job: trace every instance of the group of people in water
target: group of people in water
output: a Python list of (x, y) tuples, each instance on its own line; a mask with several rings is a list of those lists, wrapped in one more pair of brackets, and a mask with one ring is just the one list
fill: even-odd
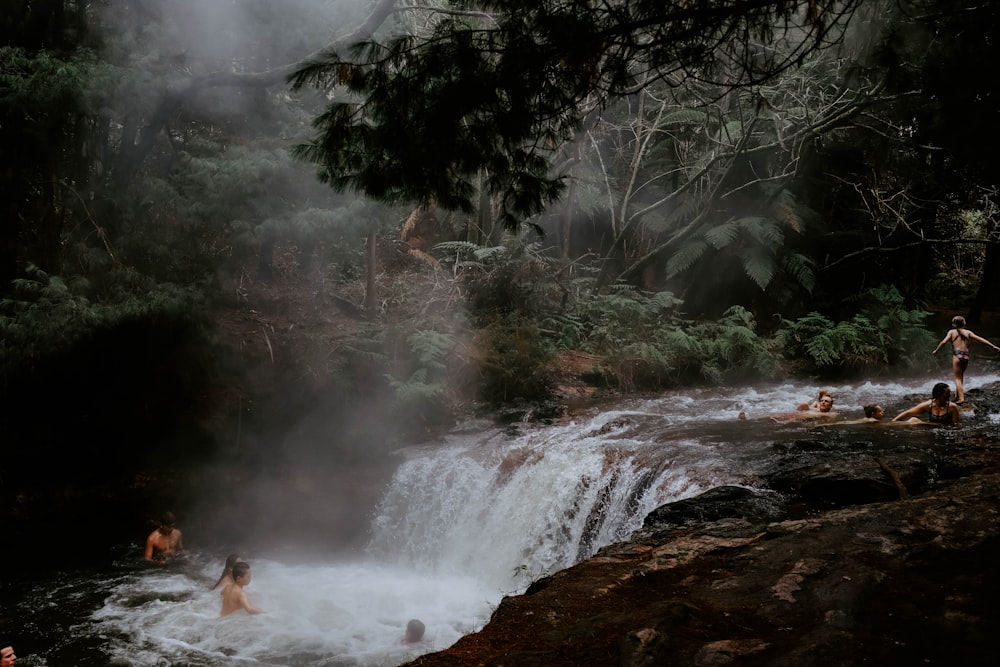
[[(227, 616), (241, 609), (250, 614), (259, 614), (264, 612), (250, 603), (245, 588), (251, 581), (250, 565), (244, 561), (239, 554), (231, 554), (226, 560), (223, 573), (212, 589), (221, 590), (222, 604), (220, 616)], [(170, 512), (165, 512), (160, 518), (158, 527), (147, 536), (144, 556), (146, 561), (159, 565), (165, 565), (169, 560), (181, 555), (184, 551), (182, 532), (177, 528), (174, 515)]]
[[(942, 425), (958, 425), (961, 419), (961, 405), (965, 403), (964, 374), (970, 361), (969, 342), (976, 341), (1000, 352), (1000, 347), (966, 328), (966, 321), (961, 315), (952, 318), (952, 327), (934, 350), (933, 355), (949, 343), (952, 347), (952, 367), (954, 375), (956, 401), (951, 401), (952, 391), (947, 383), (939, 382), (933, 386), (930, 398), (902, 411), (889, 421), (898, 423)], [(220, 591), (222, 602), (220, 616), (224, 617), (242, 609), (249, 614), (260, 614), (265, 612), (250, 603), (245, 589), (251, 580), (251, 567), (235, 552), (226, 559), (223, 573), (212, 588)], [(172, 513), (166, 511), (160, 519), (158, 528), (148, 535), (145, 547), (145, 560), (156, 565), (163, 565), (184, 552), (183, 538)], [(794, 412), (783, 413), (769, 416), (770, 421), (779, 422), (808, 419), (833, 419), (839, 415), (834, 410), (834, 398), (829, 390), (823, 389), (814, 400), (799, 404)], [(882, 421), (885, 416), (883, 407), (877, 403), (863, 406), (864, 417), (854, 421), (826, 421), (826, 423), (861, 423)], [(407, 624), (403, 643), (418, 643), (423, 641), (425, 626), (419, 619), (411, 619)], [(0, 667), (14, 667), (16, 659), (13, 647), (0, 642)], [(745, 412), (739, 412), (739, 420), (747, 419)]]
[[(931, 397), (908, 409), (902, 411), (889, 421), (898, 423), (943, 425), (957, 425), (961, 419), (961, 406), (965, 403), (964, 374), (970, 361), (969, 344), (973, 340), (1000, 351), (1000, 347), (967, 329), (964, 317), (958, 315), (952, 319), (952, 327), (934, 350), (933, 355), (950, 342), (953, 350), (952, 368), (954, 376), (956, 400), (952, 401), (952, 391), (948, 384), (943, 382), (936, 383), (932, 388)], [(839, 416), (834, 410), (834, 398), (829, 390), (820, 390), (816, 399), (798, 405), (796, 411), (771, 415), (769, 419), (775, 423), (811, 419), (830, 420)], [(884, 408), (878, 404), (863, 405), (864, 418), (853, 421), (838, 421), (832, 423), (860, 423), (881, 421), (885, 418)], [(746, 419), (746, 412), (739, 412), (739, 419)]]
[[(943, 425), (957, 425), (961, 419), (960, 406), (951, 400), (951, 389), (947, 383), (940, 382), (933, 386), (930, 399), (922, 401), (913, 407), (902, 411), (889, 421), (897, 423)], [(833, 412), (833, 397), (828, 390), (821, 390), (818, 398), (810, 404), (800, 404), (796, 413), (786, 413), (769, 416), (770, 420), (776, 422), (789, 421), (795, 419), (828, 418), (832, 419), (838, 417), (838, 413)], [(863, 406), (864, 418), (851, 421), (828, 421), (825, 423), (869, 423), (882, 421), (885, 416), (884, 408), (879, 404), (868, 404)], [(920, 417), (926, 414), (926, 419)]]
[[(245, 587), (251, 582), (251, 567), (237, 552), (227, 556), (222, 574), (211, 589), (220, 591), (222, 602), (220, 617), (224, 617), (240, 610), (252, 615), (264, 613), (264, 611), (250, 603)], [(158, 528), (147, 536), (144, 556), (146, 561), (158, 565), (164, 565), (170, 560), (183, 554), (184, 549), (181, 531), (177, 528), (174, 515), (170, 512), (165, 512), (160, 518)], [(405, 643), (422, 643), (426, 626), (418, 619), (411, 619), (407, 624), (405, 634), (402, 640)], [(0, 667), (9, 667), (8, 663), (2, 662)]]

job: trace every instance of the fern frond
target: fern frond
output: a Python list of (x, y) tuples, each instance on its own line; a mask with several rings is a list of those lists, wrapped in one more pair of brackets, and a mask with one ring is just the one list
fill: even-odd
[(731, 144), (736, 144), (744, 134), (745, 130), (743, 121), (736, 120), (727, 122), (721, 127), (716, 138), (720, 143)]
[(717, 225), (708, 229), (704, 235), (705, 240), (715, 249), (721, 249), (732, 243), (738, 238), (740, 226), (739, 221), (735, 220), (730, 220), (720, 225)]
[(669, 229), (682, 226), (688, 223), (696, 217), (701, 211), (705, 203), (705, 198), (698, 195), (687, 194), (680, 199), (666, 216), (663, 222), (664, 229)]
[(782, 266), (783, 272), (805, 290), (811, 293), (815, 286), (816, 278), (813, 270), (814, 262), (811, 258), (799, 253), (788, 253), (783, 259)]
[(708, 114), (704, 110), (692, 109), (679, 109), (665, 114), (659, 123), (664, 126), (684, 124), (702, 124), (706, 122), (708, 118)]
[(437, 370), (443, 370), (447, 365), (443, 362), (455, 347), (456, 340), (454, 335), (430, 330), (419, 330), (410, 335), (407, 340), (411, 350), (416, 356), (418, 361), (425, 366)]
[(784, 241), (784, 236), (780, 228), (773, 219), (762, 216), (748, 216), (737, 219), (736, 224), (745, 231), (756, 241), (770, 250), (774, 250), (782, 246)]
[(709, 246), (703, 241), (696, 240), (684, 245), (667, 260), (666, 265), (666, 273), (668, 278), (675, 277), (692, 266), (705, 252)]
[(775, 270), (775, 262), (773, 256), (759, 247), (750, 247), (745, 249), (740, 253), (740, 257), (744, 271), (758, 286), (762, 290), (766, 289), (773, 278)]
[(771, 204), (771, 210), (774, 217), (780, 224), (791, 229), (795, 232), (801, 234), (805, 228), (805, 221), (798, 211), (799, 206), (795, 195), (786, 189), (781, 189), (775, 196)]

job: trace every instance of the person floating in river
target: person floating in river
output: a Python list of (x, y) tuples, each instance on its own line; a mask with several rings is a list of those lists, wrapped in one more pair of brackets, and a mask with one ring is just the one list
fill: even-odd
[(866, 421), (880, 421), (884, 416), (884, 410), (882, 406), (878, 404), (870, 404), (863, 406), (863, 409)]
[(219, 579), (213, 587), (213, 590), (223, 588), (223, 589), (234, 581), (232, 574), (233, 568), (236, 563), (243, 561), (239, 554), (229, 554), (225, 562), (224, 570)]
[(957, 398), (957, 404), (965, 403), (964, 380), (964, 373), (968, 366), (970, 358), (969, 347), (969, 341), (976, 341), (984, 344), (1000, 352), (999, 347), (986, 339), (965, 328), (966, 322), (964, 317), (957, 316), (952, 319), (952, 327), (935, 349), (932, 354), (936, 354), (942, 346), (950, 342), (953, 349), (952, 367), (954, 375)]
[(770, 420), (777, 423), (791, 421), (819, 418), (836, 418), (839, 414), (833, 411), (834, 399), (830, 393), (824, 390), (821, 394), (817, 402), (819, 407), (815, 410), (810, 409), (802, 410), (800, 409), (792, 413), (783, 413), (770, 416)]
[(825, 397), (829, 397), (832, 405), (832, 393), (827, 389), (820, 390), (816, 399), (811, 402), (804, 402), (798, 405), (796, 409), (799, 411), (820, 411), (822, 402)]
[(175, 527), (175, 516), (170, 512), (164, 512), (160, 519), (160, 526), (147, 537), (144, 556), (147, 561), (159, 564), (165, 564), (168, 559), (181, 554), (184, 550), (181, 531)]
[[(936, 383), (932, 389), (932, 396), (930, 400), (924, 401), (913, 407), (898, 414), (892, 421), (897, 422), (903, 421), (928, 423), (939, 425), (958, 425), (961, 419), (959, 406), (950, 400), (951, 388), (945, 383)], [(927, 421), (921, 420), (918, 416), (925, 412), (929, 414)]]
[(884, 409), (880, 404), (868, 404), (863, 406), (863, 411), (864, 417), (859, 419), (845, 421), (829, 422), (822, 424), (822, 426), (843, 425), (849, 425), (880, 422), (884, 416)]
[(249, 614), (260, 614), (265, 612), (251, 604), (244, 589), (251, 581), (250, 565), (242, 561), (234, 564), (232, 572), (233, 582), (222, 591), (222, 607), (220, 616), (227, 616), (241, 609), (245, 610)]

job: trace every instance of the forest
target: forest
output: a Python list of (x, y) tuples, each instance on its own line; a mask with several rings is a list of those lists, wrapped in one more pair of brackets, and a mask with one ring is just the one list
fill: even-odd
[(42, 486), (136, 484), (134, 472), (221, 459), (263, 466), (317, 430), (338, 424), (330, 459), (379, 457), (400, 439), (421, 437), (469, 413), (546, 415), (571, 377), (596, 392), (648, 392), (685, 385), (748, 383), (794, 377), (826, 379), (923, 371), (945, 362), (928, 354), (942, 333), (934, 313), (963, 313), (973, 328), (998, 304), (998, 168), (988, 137), (998, 113), (997, 79), (983, 70), (995, 57), (1000, 5), (975, 0), (709, 1), (452, 0), (7, 0), (0, 22), (0, 200), (0, 367), (4, 453), (0, 487), (8, 517), (71, 505), (73, 494), (43, 500)]

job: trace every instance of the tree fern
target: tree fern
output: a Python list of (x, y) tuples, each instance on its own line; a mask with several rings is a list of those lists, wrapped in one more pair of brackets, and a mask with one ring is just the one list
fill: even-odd
[(766, 289), (774, 276), (776, 267), (773, 254), (767, 249), (757, 246), (750, 246), (742, 250), (739, 254), (743, 269), (747, 276), (762, 290)]
[(784, 255), (782, 262), (783, 273), (796, 284), (807, 292), (811, 292), (815, 286), (815, 274), (813, 270), (814, 261), (805, 255), (795, 252), (790, 252)]
[(696, 263), (705, 253), (708, 249), (708, 244), (701, 240), (695, 239), (683, 245), (668, 258), (665, 268), (667, 277), (672, 278), (684, 272)]
[(408, 341), (411, 350), (420, 364), (432, 370), (442, 371), (446, 366), (445, 360), (454, 349), (456, 341), (455, 336), (451, 334), (427, 330), (419, 330), (409, 336)]
[(785, 236), (777, 222), (772, 218), (764, 216), (746, 216), (735, 220), (738, 227), (746, 232), (751, 238), (764, 247), (772, 251), (780, 249), (784, 244)]
[(739, 236), (740, 228), (740, 224), (738, 220), (729, 220), (721, 224), (709, 228), (704, 234), (704, 238), (707, 243), (717, 250), (725, 247), (734, 242)]

